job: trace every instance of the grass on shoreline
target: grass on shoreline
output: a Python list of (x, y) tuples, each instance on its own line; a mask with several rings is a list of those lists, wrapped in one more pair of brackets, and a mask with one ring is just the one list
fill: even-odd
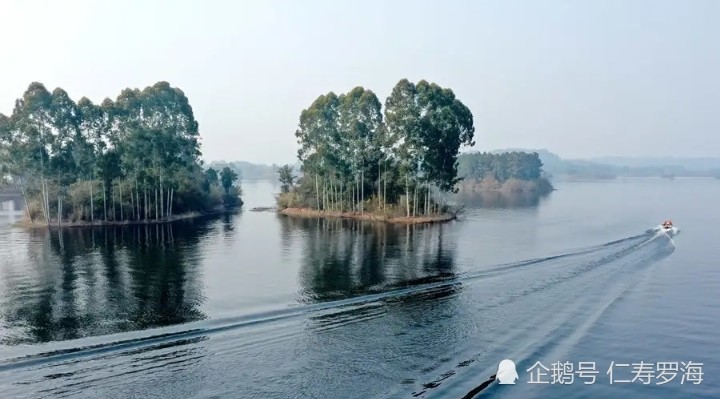
[(448, 214), (424, 215), (412, 217), (402, 216), (395, 216), (370, 212), (361, 213), (357, 212), (349, 212), (327, 211), (318, 210), (306, 208), (285, 208), (278, 211), (279, 214), (287, 216), (296, 217), (321, 218), (341, 218), (361, 220), (402, 224), (424, 224), (448, 222), (457, 218), (457, 214)]

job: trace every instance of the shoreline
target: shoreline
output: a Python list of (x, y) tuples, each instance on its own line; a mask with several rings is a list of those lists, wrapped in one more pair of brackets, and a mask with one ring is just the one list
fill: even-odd
[(13, 227), (31, 229), (51, 229), (74, 228), (103, 227), (133, 226), (140, 225), (154, 225), (171, 223), (178, 221), (194, 219), (206, 216), (218, 215), (227, 212), (231, 212), (235, 209), (224, 209), (206, 213), (195, 211), (171, 216), (173, 217), (157, 220), (154, 219), (142, 220), (109, 221), (81, 222), (65, 223), (57, 224), (57, 221), (51, 222), (49, 225), (45, 222), (30, 222), (25, 218), (10, 225)]
[(306, 208), (286, 208), (278, 211), (278, 214), (291, 217), (316, 218), (333, 218), (350, 219), (400, 224), (423, 224), (442, 223), (451, 221), (457, 219), (457, 214), (441, 214), (437, 215), (408, 217), (406, 216), (394, 216), (382, 215), (371, 213), (344, 212), (330, 211), (323, 211)]

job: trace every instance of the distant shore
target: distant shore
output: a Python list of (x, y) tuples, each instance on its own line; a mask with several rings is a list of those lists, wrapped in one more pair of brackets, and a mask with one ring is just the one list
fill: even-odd
[(555, 190), (549, 180), (545, 178), (530, 180), (509, 179), (506, 181), (502, 182), (490, 177), (480, 180), (472, 179), (464, 180), (458, 184), (459, 193), (464, 194), (497, 192), (510, 195), (515, 194), (538, 194), (540, 195), (549, 193)]
[(456, 214), (425, 215), (412, 217), (402, 216), (394, 216), (382, 214), (370, 213), (346, 212), (326, 211), (321, 211), (305, 208), (286, 208), (278, 211), (278, 213), (287, 216), (296, 217), (319, 218), (342, 218), (401, 224), (427, 224), (448, 222), (457, 218)]
[(114, 221), (108, 221), (100, 220), (93, 222), (88, 222), (84, 221), (78, 222), (63, 222), (58, 225), (57, 221), (53, 221), (49, 224), (45, 221), (37, 221), (31, 222), (26, 218), (15, 223), (11, 226), (15, 227), (31, 229), (46, 229), (95, 227), (123, 226), (146, 225), (153, 225), (170, 223), (183, 220), (193, 219), (205, 216), (210, 216), (230, 211), (233, 209), (217, 209), (209, 213), (191, 212), (175, 215), (171, 217), (157, 220), (153, 219)]

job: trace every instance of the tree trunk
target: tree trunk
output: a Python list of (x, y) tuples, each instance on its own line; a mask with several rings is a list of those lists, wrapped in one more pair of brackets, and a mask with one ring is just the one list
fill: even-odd
[(131, 186), (130, 195), (131, 213), (132, 214), (129, 218), (128, 220), (132, 220), (135, 216), (135, 202), (134, 200), (132, 187)]
[(33, 223), (33, 219), (30, 212), (29, 205), (26, 193), (24, 186), (24, 183), (22, 179), (20, 179), (20, 183), (21, 191), (25, 205), (25, 207), (30, 223)]
[(343, 186), (343, 180), (340, 180), (340, 193), (339, 191), (340, 199), (340, 212), (343, 212), (344, 210), (344, 205)]
[(94, 206), (93, 189), (93, 185), (94, 181), (92, 179), (90, 182), (90, 218), (91, 222), (94, 222)]
[(111, 187), (112, 207), (112, 220), (115, 221), (117, 220), (115, 193), (114, 186), (111, 181)]
[(135, 180), (135, 193), (136, 193), (135, 197), (136, 205), (136, 221), (140, 221), (141, 218), (140, 213), (140, 200), (138, 184), (137, 175), (136, 173)]
[(157, 221), (159, 220), (158, 203), (158, 189), (156, 185), (155, 190), (155, 220)]
[(144, 180), (144, 210), (143, 208), (144, 214), (144, 220), (147, 221), (148, 219), (148, 199), (147, 184), (147, 180)]
[(165, 200), (163, 187), (162, 182), (162, 176), (161, 174), (159, 181), (160, 190), (159, 193), (161, 201), (160, 202), (160, 217), (162, 220), (165, 216), (165, 210), (164, 206)]
[(41, 195), (41, 207), (43, 216), (47, 221), (47, 211), (45, 207), (46, 203), (45, 196), (45, 190), (44, 177), (41, 177), (40, 185)]
[(361, 216), (364, 212), (364, 166), (362, 170), (361, 168), (361, 182), (360, 187), (361, 191), (360, 208)]
[(318, 176), (319, 175), (315, 174), (316, 196), (317, 208), (319, 211), (320, 209), (320, 200), (319, 187)]
[(428, 186), (425, 191), (425, 207), (424, 212), (426, 215), (429, 214), (429, 192), (430, 188)]
[(174, 193), (174, 188), (171, 188), (170, 195), (170, 199), (168, 207), (169, 209), (169, 214), (171, 218), (172, 216), (172, 208)]
[(341, 203), (341, 194), (339, 186), (339, 182), (336, 178), (334, 181), (334, 207), (335, 211), (340, 211)]
[(417, 201), (418, 195), (418, 186), (419, 185), (415, 184), (414, 192), (413, 209), (413, 217), (417, 216), (418, 204), (418, 199)]
[(386, 202), (387, 204), (386, 198), (387, 178), (386, 173), (387, 175), (387, 163), (385, 160), (384, 164), (384, 168), (385, 176), (383, 176), (383, 210), (385, 213), (386, 209)]
[(103, 211), (105, 223), (106, 222), (108, 221), (107, 216), (107, 210), (106, 195), (107, 187), (105, 181), (103, 181), (103, 207), (104, 213)]
[(120, 207), (120, 211), (121, 221), (124, 221), (123, 205), (123, 201), (122, 184), (121, 186), (122, 180), (119, 185), (119, 195)]
[(321, 183), (322, 183), (322, 205), (322, 209), (325, 210), (326, 208), (326, 182), (324, 178), (323, 178)]
[(46, 207), (47, 203), (45, 195), (45, 182), (44, 177), (41, 177), (40, 185), (41, 191), (41, 207), (43, 215), (49, 227), (48, 215), (48, 212)]
[(406, 174), (406, 213), (407, 217), (410, 217), (410, 213), (409, 194), (409, 178)]
[(58, 195), (58, 213), (57, 222), (57, 226), (60, 226), (61, 224), (62, 206), (62, 199), (60, 195)]
[(378, 173), (377, 188), (377, 192), (378, 200), (380, 200), (381, 184), (381, 176), (382, 178), (381, 171), (381, 161), (378, 161)]

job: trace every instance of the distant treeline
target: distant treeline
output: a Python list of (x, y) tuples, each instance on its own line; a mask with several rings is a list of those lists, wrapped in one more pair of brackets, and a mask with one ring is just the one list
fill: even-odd
[(537, 150), (497, 150), (492, 153), (500, 153), (517, 151), (530, 152), (537, 152), (542, 162), (545, 174), (554, 178), (589, 179), (613, 179), (619, 177), (708, 177), (720, 175), (720, 158), (623, 158), (619, 157), (611, 158), (601, 158), (592, 160), (564, 159), (545, 149)]
[(459, 175), (464, 179), (471, 179), (482, 180), (488, 177), (492, 177), (499, 182), (503, 183), (510, 179), (515, 179), (527, 181), (539, 179), (542, 175), (542, 169), (543, 165), (537, 153), (515, 152), (511, 152), (498, 154), (486, 152), (480, 153), (461, 154), (458, 158), (458, 167)]
[(485, 191), (529, 192), (544, 193), (551, 191), (552, 187), (548, 180), (543, 176), (543, 165), (538, 154), (518, 151), (501, 153), (489, 153), (491, 152), (461, 154), (458, 158), (458, 171), (463, 180), (459, 184), (459, 191), (463, 194)]
[(41, 219), (48, 223), (52, 220), (58, 224), (70, 222), (165, 220), (177, 213), (208, 211), (223, 203), (230, 205), (240, 203), (236, 190), (233, 186), (221, 188), (219, 179), (204, 173), (200, 159), (200, 138), (197, 123), (187, 97), (180, 89), (171, 87), (167, 82), (159, 82), (143, 90), (126, 88), (114, 101), (108, 98), (98, 105), (83, 97), (76, 104), (61, 87), (49, 92), (41, 83), (33, 82), (17, 101), (10, 117), (0, 114), (0, 177), (22, 190), (29, 219)]
[(214, 161), (207, 164), (207, 166), (218, 170), (228, 167), (235, 172), (240, 180), (269, 180), (276, 181), (278, 174), (279, 166), (275, 164), (270, 165), (262, 164), (258, 164), (242, 161), (234, 161), (230, 162), (222, 161)]

